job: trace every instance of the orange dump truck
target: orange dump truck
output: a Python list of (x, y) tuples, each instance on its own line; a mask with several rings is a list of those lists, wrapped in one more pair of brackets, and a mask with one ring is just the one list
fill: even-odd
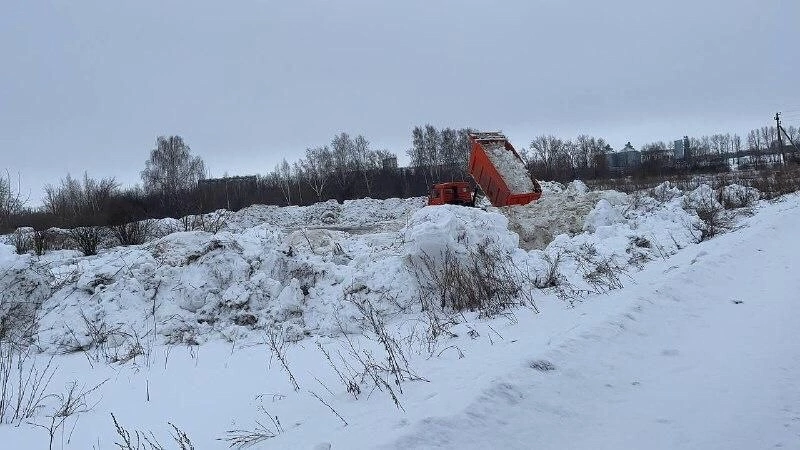
[(493, 206), (523, 205), (539, 199), (541, 195), (541, 188), (538, 182), (531, 177), (522, 159), (511, 144), (503, 134), (496, 132), (469, 133), (472, 146), (469, 163), (469, 172), (475, 181), (489, 199)]

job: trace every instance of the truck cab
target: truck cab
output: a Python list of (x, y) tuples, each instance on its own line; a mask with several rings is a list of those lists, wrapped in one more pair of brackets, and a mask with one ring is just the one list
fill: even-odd
[(428, 205), (438, 205), (451, 204), (467, 206), (474, 206), (474, 192), (469, 182), (464, 181), (460, 182), (450, 182), (435, 184), (430, 191), (428, 199)]

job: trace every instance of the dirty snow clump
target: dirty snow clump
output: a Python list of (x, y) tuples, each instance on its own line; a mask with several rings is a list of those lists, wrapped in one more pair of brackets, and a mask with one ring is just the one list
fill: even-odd
[(519, 235), (521, 247), (526, 250), (543, 249), (558, 235), (565, 234), (572, 236), (583, 232), (587, 215), (592, 211), (599, 200), (604, 199), (612, 206), (620, 206), (627, 203), (627, 195), (616, 191), (595, 191), (587, 192), (580, 188), (583, 183), (578, 185), (573, 182), (562, 191), (545, 194), (537, 201), (524, 205), (503, 208), (503, 213), (509, 218), (509, 228)]
[(555, 181), (539, 181), (540, 186), (542, 190), (542, 195), (555, 194), (559, 194), (563, 192), (566, 188), (563, 184)]

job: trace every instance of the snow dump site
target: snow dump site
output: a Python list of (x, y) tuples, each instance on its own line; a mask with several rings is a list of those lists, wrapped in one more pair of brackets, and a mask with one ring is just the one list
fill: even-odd
[(765, 202), (755, 190), (732, 185), (716, 192), (705, 184), (687, 192), (668, 185), (630, 195), (612, 191), (591, 192), (579, 181), (566, 186), (543, 182), (543, 199), (531, 205), (507, 208), (424, 207), (425, 199), (363, 200), (285, 208), (256, 206), (234, 213), (220, 211), (206, 217), (216, 232), (178, 230), (189, 221), (161, 220), (151, 228), (154, 236), (144, 245), (107, 248), (88, 258), (73, 250), (17, 255), (12, 245), (0, 245), (0, 438), (3, 448), (146, 449), (169, 448), (384, 449), (550, 448), (554, 449), (691, 448), (714, 449), (797, 448), (800, 443), (800, 341), (793, 338), (800, 315), (797, 239), (780, 239), (800, 229), (800, 198), (796, 194)]

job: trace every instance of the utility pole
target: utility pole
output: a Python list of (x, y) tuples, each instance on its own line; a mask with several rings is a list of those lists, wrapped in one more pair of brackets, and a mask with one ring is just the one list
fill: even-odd
[(792, 156), (794, 161), (797, 161), (798, 151), (800, 149), (791, 137), (782, 126), (778, 123), (778, 138), (779, 136), (781, 147), (782, 145), (782, 137), (780, 136), (780, 132), (783, 132), (783, 135), (787, 138), (790, 143), (792, 147)]
[(782, 159), (782, 163), (784, 166), (787, 162), (783, 149), (783, 144), (781, 135), (780, 112), (776, 112), (775, 116), (777, 136), (778, 139), (779, 149)]

